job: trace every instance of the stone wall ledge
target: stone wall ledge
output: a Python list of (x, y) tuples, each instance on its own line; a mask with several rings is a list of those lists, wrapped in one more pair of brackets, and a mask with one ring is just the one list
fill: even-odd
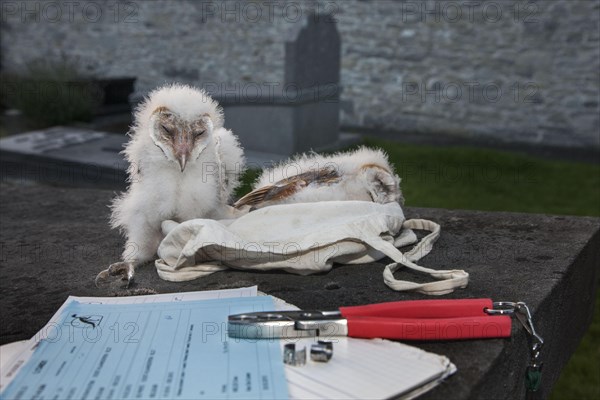
[[(471, 298), (488, 297), (498, 301), (526, 301), (533, 313), (536, 327), (546, 341), (542, 355), (544, 363), (541, 397), (545, 399), (591, 321), (597, 284), (600, 253), (600, 218), (417, 208), (408, 207), (405, 212), (409, 218), (427, 218), (442, 224), (442, 234), (432, 253), (420, 261), (422, 265), (436, 269), (463, 268), (471, 274), (471, 281), (466, 289), (458, 290), (444, 298)], [(93, 281), (96, 273), (118, 259), (123, 244), (119, 234), (108, 227), (109, 204), (114, 192), (92, 189), (68, 189), (37, 185), (21, 185), (3, 182), (0, 198), (2, 202), (0, 240), (2, 251), (0, 266), (1, 319), (0, 344), (30, 338), (42, 326), (69, 295), (104, 296), (111, 294), (95, 287)], [(422, 295), (393, 292), (384, 285), (381, 275), (385, 262), (367, 265), (339, 266), (327, 273), (310, 276), (297, 276), (282, 272), (257, 273), (226, 271), (195, 281), (180, 283), (159, 280), (152, 264), (139, 269), (134, 286), (126, 294), (154, 291), (159, 293), (228, 288), (255, 285), (261, 290), (304, 308), (333, 309), (343, 305), (426, 298)], [(426, 350), (448, 356), (458, 367), (457, 374), (423, 397), (427, 399), (524, 399), (524, 375), (529, 356), (525, 331), (515, 322), (511, 339), (498, 339), (413, 344)], [(410, 273), (400, 269), (396, 276), (405, 276)]]

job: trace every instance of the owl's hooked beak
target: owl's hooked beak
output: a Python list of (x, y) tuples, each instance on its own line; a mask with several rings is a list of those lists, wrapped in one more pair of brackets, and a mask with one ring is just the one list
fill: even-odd
[(178, 162), (180, 166), (181, 170), (181, 172), (183, 172), (185, 168), (187, 161), (186, 155), (184, 154), (179, 157), (178, 158)]
[(176, 159), (181, 169), (181, 172), (183, 172), (191, 156), (192, 151), (194, 147), (194, 143), (192, 135), (184, 131), (177, 134), (174, 139), (173, 143), (174, 153)]

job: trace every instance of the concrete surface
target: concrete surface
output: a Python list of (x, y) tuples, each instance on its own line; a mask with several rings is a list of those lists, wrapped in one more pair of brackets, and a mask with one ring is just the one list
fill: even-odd
[[(490, 297), (495, 300), (526, 301), (532, 310), (536, 327), (546, 341), (542, 356), (544, 361), (543, 380), (540, 398), (546, 397), (590, 322), (597, 281), (600, 246), (600, 219), (541, 215), (407, 208), (407, 217), (432, 219), (442, 225), (441, 237), (431, 254), (422, 260), (423, 265), (435, 268), (463, 268), (471, 274), (471, 282), (467, 288), (443, 297), (450, 298)], [(3, 182), (1, 191), (0, 270), (0, 344), (29, 338), (42, 326), (69, 295), (104, 296), (110, 294), (95, 287), (93, 281), (96, 273), (118, 259), (123, 241), (116, 232), (108, 229), (108, 204), (114, 192), (88, 189), (67, 189)], [(261, 290), (304, 308), (334, 309), (342, 305), (424, 298), (424, 295), (396, 293), (387, 288), (382, 281), (383, 262), (368, 265), (335, 267), (330, 273), (308, 276), (296, 276), (282, 272), (258, 273), (228, 271), (190, 282), (176, 283), (160, 281), (152, 265), (141, 268), (130, 291), (111, 294), (124, 295), (150, 291), (168, 292), (215, 289), (257, 285)], [(426, 350), (446, 355), (459, 367), (456, 374), (423, 398), (432, 399), (515, 399), (524, 397), (524, 373), (529, 355), (524, 330), (515, 322), (512, 338), (456, 342), (412, 343)], [(396, 275), (406, 277), (409, 273), (401, 270)]]

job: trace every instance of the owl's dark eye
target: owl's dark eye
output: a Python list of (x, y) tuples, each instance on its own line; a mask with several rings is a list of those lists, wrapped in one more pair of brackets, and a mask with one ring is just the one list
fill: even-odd
[(172, 135), (172, 131), (163, 125), (161, 123), (161, 127), (165, 132), (166, 134), (171, 135)]
[(203, 131), (196, 131), (193, 133), (194, 137), (198, 137), (202, 135), (207, 131), (205, 130), (201, 130)]

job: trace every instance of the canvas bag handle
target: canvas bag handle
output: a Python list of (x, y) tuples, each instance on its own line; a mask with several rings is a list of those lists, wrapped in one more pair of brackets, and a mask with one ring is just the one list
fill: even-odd
[[(403, 228), (408, 229), (418, 229), (432, 232), (423, 238), (408, 252), (404, 254), (391, 243), (384, 240), (380, 237), (375, 238), (371, 237), (363, 237), (362, 240), (369, 245), (394, 260), (395, 262), (387, 265), (384, 270), (383, 275), (385, 284), (392, 289), (398, 291), (414, 291), (429, 295), (441, 295), (450, 293), (456, 288), (463, 288), (467, 286), (469, 278), (469, 274), (463, 270), (436, 270), (420, 266), (414, 263), (429, 253), (440, 234), (440, 226), (432, 221), (420, 219), (406, 220), (403, 224)], [(423, 283), (417, 283), (394, 278), (393, 273), (401, 267), (399, 266), (405, 266), (411, 269), (429, 274), (438, 281)]]

